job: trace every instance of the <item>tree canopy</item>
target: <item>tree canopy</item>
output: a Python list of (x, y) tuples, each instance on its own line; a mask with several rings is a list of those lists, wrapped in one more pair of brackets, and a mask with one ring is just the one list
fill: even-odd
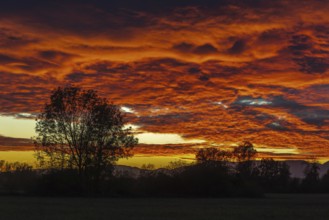
[(124, 116), (119, 107), (109, 103), (107, 99), (99, 97), (95, 90), (84, 90), (78, 87), (69, 86), (64, 88), (60, 87), (53, 91), (50, 97), (50, 102), (46, 104), (43, 111), (37, 118), (35, 143), (36, 147), (36, 154), (41, 166), (45, 166), (52, 168), (58, 168), (63, 169), (68, 168), (77, 170), (79, 175), (87, 179), (89, 178), (98, 179), (104, 171), (112, 166), (114, 162), (121, 158), (131, 156), (131, 149), (136, 145), (138, 141), (132, 134), (131, 129), (124, 127)]

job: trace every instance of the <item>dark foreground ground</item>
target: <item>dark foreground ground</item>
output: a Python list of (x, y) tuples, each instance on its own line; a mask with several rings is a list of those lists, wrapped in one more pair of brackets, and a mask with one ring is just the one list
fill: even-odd
[(169, 220), (182, 219), (192, 220), (197, 219), (207, 219), (205, 220), (218, 219), (229, 220), (234, 219), (253, 220), (257, 219), (266, 220), (272, 219), (307, 220), (313, 219), (320, 220), (329, 220), (329, 195), (269, 195), (265, 198), (259, 199), (156, 199), (110, 199), (88, 198), (44, 198), (22, 197), (0, 197), (0, 220), (20, 219), (29, 220), (60, 220), (75, 219), (79, 220), (92, 219), (98, 220), (107, 219), (143, 219), (148, 220), (167, 219)]

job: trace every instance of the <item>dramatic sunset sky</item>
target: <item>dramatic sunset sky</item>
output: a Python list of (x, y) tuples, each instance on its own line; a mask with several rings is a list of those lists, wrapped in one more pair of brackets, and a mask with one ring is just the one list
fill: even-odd
[(41, 111), (51, 92), (54, 88), (71, 84), (98, 91), (100, 95), (121, 106), (122, 111), (126, 112), (127, 123), (132, 126), (141, 144), (135, 148), (135, 158), (120, 163), (134, 165), (152, 163), (159, 166), (178, 159), (191, 159), (197, 149), (205, 147), (231, 148), (246, 140), (251, 141), (260, 153), (259, 157), (272, 157), (282, 159), (306, 159), (315, 158), (322, 162), (329, 160), (329, 0), (302, 1), (298, 0), (138, 0), (97, 0), (93, 1), (77, 0), (42, 1), (38, 0), (0, 0), (0, 159), (32, 162), (33, 158), (33, 146), (29, 137), (34, 136), (35, 116)]

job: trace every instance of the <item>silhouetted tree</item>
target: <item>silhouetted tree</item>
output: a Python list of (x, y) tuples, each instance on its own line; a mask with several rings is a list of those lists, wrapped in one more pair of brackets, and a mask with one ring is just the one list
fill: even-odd
[(320, 166), (319, 168), (319, 163), (315, 161), (312, 162), (307, 164), (307, 165), (304, 171), (305, 176), (303, 180), (302, 181), (302, 191), (305, 192), (318, 192), (319, 190), (319, 180), (320, 180), (319, 176), (319, 172)]
[(205, 148), (197, 151), (196, 156), (197, 163), (212, 166), (221, 166), (226, 167), (228, 162), (230, 161), (232, 157), (232, 153), (228, 151), (221, 150), (216, 148)]
[(96, 187), (102, 176), (106, 170), (111, 169), (113, 163), (120, 158), (131, 156), (130, 149), (137, 144), (137, 140), (133, 136), (130, 129), (124, 129), (124, 117), (118, 106), (108, 103), (107, 99), (99, 97), (95, 90), (84, 90), (77, 87), (70, 86), (63, 88), (58, 88), (51, 93), (50, 102), (46, 104), (43, 111), (37, 118), (36, 132), (38, 136), (35, 138), (36, 154), (41, 166), (59, 169), (72, 169), (77, 171), (81, 183), (92, 184)]
[(146, 164), (143, 164), (141, 167), (142, 170), (154, 170), (155, 169), (155, 165), (150, 163)]
[(184, 169), (182, 168), (193, 165), (193, 163), (187, 163), (186, 161), (182, 160), (177, 160), (173, 161), (170, 161), (167, 166), (163, 167), (170, 170), (180, 169)]
[(271, 158), (269, 159), (262, 159), (258, 167), (259, 175), (260, 180), (262, 185), (266, 188), (267, 191), (276, 192), (281, 192), (286, 191), (289, 184), (290, 176), (289, 166), (284, 162), (275, 161)]
[(233, 157), (238, 163), (236, 167), (236, 169), (238, 173), (241, 177), (251, 177), (253, 173), (254, 169), (253, 170), (254, 160), (257, 154), (257, 152), (254, 148), (253, 144), (249, 142), (245, 142), (234, 148), (233, 153)]

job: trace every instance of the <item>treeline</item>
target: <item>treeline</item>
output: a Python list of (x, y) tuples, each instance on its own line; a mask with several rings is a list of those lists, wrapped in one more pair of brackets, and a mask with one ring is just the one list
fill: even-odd
[[(0, 194), (17, 194), (51, 196), (82, 196), (86, 195), (120, 197), (243, 197), (259, 197), (267, 193), (329, 193), (329, 170), (321, 179), (319, 175), (319, 164), (315, 162), (308, 163), (304, 171), (305, 177), (301, 179), (291, 177), (288, 165), (284, 162), (267, 159), (255, 162), (256, 152), (251, 143), (246, 142), (231, 151), (225, 151), (214, 148), (201, 149), (196, 154), (196, 163), (192, 165), (173, 163), (170, 169), (142, 170), (136, 178), (124, 172), (113, 175), (113, 169), (109, 169), (103, 173), (101, 181), (87, 181), (82, 181), (78, 171), (74, 169), (59, 169), (35, 170), (29, 165), (22, 163), (7, 163), (0, 160)], [(151, 166), (144, 166), (144, 168), (154, 168)]]
[(33, 171), (33, 167), (25, 163), (16, 162), (12, 163), (7, 162), (3, 160), (0, 160), (0, 194), (33, 194), (36, 190), (37, 183), (40, 177), (34, 169)]

